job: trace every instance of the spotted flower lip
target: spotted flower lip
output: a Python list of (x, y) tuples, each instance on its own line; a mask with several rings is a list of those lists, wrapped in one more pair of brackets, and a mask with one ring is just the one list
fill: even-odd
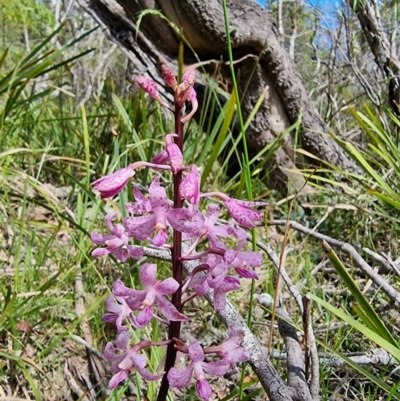
[(106, 360), (113, 362), (111, 369), (114, 374), (109, 383), (109, 388), (113, 389), (128, 377), (130, 372), (135, 368), (145, 380), (150, 381), (159, 380), (163, 375), (163, 373), (159, 374), (152, 374), (145, 368), (147, 361), (146, 356), (138, 353), (143, 346), (141, 343), (137, 344), (130, 348), (128, 345), (132, 336), (130, 332), (126, 331), (119, 334), (115, 346), (110, 341), (106, 346), (104, 350), (104, 356)]
[(116, 281), (113, 288), (113, 293), (116, 297), (120, 297), (124, 298), (127, 305), (134, 311), (139, 310), (139, 314), (135, 317), (134, 325), (139, 328), (145, 327), (149, 322), (153, 316), (153, 307), (156, 303), (160, 312), (168, 319), (172, 321), (186, 321), (190, 320), (186, 316), (179, 312), (176, 308), (165, 296), (175, 293), (179, 286), (178, 282), (171, 277), (162, 281), (156, 279), (157, 266), (154, 264), (147, 263), (142, 265), (140, 272), (140, 280), (145, 290), (134, 290), (125, 286), (121, 280)]
[(188, 385), (192, 376), (192, 374), (196, 381), (196, 390), (197, 394), (202, 400), (207, 401), (212, 397), (212, 390), (205, 377), (204, 371), (215, 376), (223, 376), (227, 371), (229, 367), (229, 362), (227, 359), (223, 359), (213, 362), (204, 362), (204, 352), (201, 346), (198, 342), (193, 342), (188, 347), (188, 354), (191, 360), (191, 362), (187, 368), (183, 370), (171, 368), (166, 376), (171, 387), (175, 387), (181, 389)]
[(130, 178), (134, 176), (135, 173), (131, 166), (128, 166), (117, 171), (111, 174), (101, 178), (91, 183), (93, 189), (101, 193), (100, 194), (102, 199), (106, 198), (110, 198), (116, 195), (122, 191), (127, 184)]
[(106, 215), (105, 220), (106, 225), (112, 234), (103, 234), (95, 232), (91, 233), (91, 241), (97, 245), (105, 245), (105, 248), (97, 248), (92, 252), (92, 256), (96, 257), (98, 256), (107, 255), (111, 253), (121, 262), (125, 262), (130, 257), (134, 259), (140, 259), (143, 255), (144, 252), (142, 247), (131, 245), (129, 243), (129, 238), (124, 227), (121, 224), (113, 225), (112, 221), (116, 219), (119, 214), (112, 212)]

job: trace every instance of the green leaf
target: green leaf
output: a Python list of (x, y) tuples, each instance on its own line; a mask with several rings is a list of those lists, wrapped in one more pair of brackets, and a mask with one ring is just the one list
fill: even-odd
[(352, 318), (348, 314), (322, 299), (315, 295), (311, 294), (312, 299), (316, 302), (324, 307), (345, 322), (382, 348), (383, 348), (388, 352), (398, 361), (400, 361), (400, 350), (398, 346), (388, 341), (384, 338), (361, 323)]
[(391, 334), (368, 301), (355, 282), (348, 271), (331, 247), (323, 240), (322, 246), (328, 258), (337, 272), (356, 300), (360, 305), (361, 311), (360, 316), (363, 320), (365, 324), (390, 343), (397, 346), (397, 343)]

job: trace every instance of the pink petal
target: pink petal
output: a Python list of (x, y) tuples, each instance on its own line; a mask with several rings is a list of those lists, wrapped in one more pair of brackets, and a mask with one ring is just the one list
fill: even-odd
[(163, 246), (166, 242), (168, 238), (168, 235), (165, 230), (159, 230), (156, 235), (155, 235), (151, 241), (151, 243), (155, 246), (159, 247)]
[(137, 315), (135, 320), (137, 324), (137, 328), (142, 328), (146, 326), (149, 323), (153, 316), (153, 307), (150, 305), (151, 306), (147, 306)]
[(112, 389), (116, 388), (118, 385), (120, 383), (126, 379), (128, 377), (129, 371), (125, 370), (122, 370), (112, 377), (109, 383), (109, 388)]
[(160, 283), (157, 283), (156, 288), (156, 293), (162, 296), (169, 295), (175, 293), (179, 286), (179, 284), (174, 278), (170, 277)]
[(132, 334), (128, 331), (124, 331), (118, 335), (116, 342), (116, 347), (121, 350), (127, 350), (128, 348), (128, 344), (132, 337)]
[(200, 284), (193, 286), (193, 288), (197, 295), (203, 296), (204, 295), (208, 292), (210, 288), (206, 280), (202, 284)]
[(111, 250), (107, 248), (97, 248), (93, 250), (91, 254), (93, 257), (97, 257), (107, 255), (111, 253)]
[(245, 362), (249, 360), (250, 358), (250, 353), (242, 347), (238, 347), (228, 352), (228, 356), (229, 360), (236, 363), (241, 362)]
[(106, 240), (107, 241), (110, 240), (115, 237), (114, 235), (110, 234), (103, 234), (94, 232), (90, 234), (91, 239), (94, 244), (99, 245), (104, 245)]
[(124, 244), (122, 240), (119, 238), (115, 237), (107, 241), (106, 242), (107, 248), (113, 250), (120, 247)]
[(267, 206), (268, 204), (267, 202), (263, 202), (259, 201), (260, 202), (252, 201), (247, 201), (235, 199), (233, 199), (236, 203), (247, 208), (254, 207)]
[(259, 277), (256, 272), (253, 271), (249, 269), (243, 268), (235, 268), (235, 269), (239, 276), (248, 279), (253, 279), (258, 280), (259, 278)]
[(181, 122), (184, 124), (191, 119), (196, 112), (198, 108), (198, 105), (197, 94), (194, 88), (192, 87), (189, 91), (188, 95), (187, 100), (191, 102), (192, 108), (191, 112), (182, 119)]
[(156, 294), (156, 302), (159, 309), (162, 314), (168, 319), (172, 321), (189, 321), (190, 319), (183, 314), (179, 312), (176, 308), (172, 303), (162, 296)]
[(139, 277), (141, 282), (144, 287), (154, 287), (156, 284), (157, 280), (156, 278), (157, 266), (156, 264), (144, 263), (141, 268)]
[(205, 401), (207, 401), (211, 398), (212, 394), (212, 390), (209, 384), (206, 379), (201, 379), (203, 380), (198, 380), (196, 383), (196, 392), (201, 399)]
[(135, 290), (125, 286), (122, 281), (118, 279), (114, 283), (112, 291), (115, 296), (120, 297), (129, 297), (134, 298), (141, 297), (147, 292), (144, 290)]
[(125, 358), (118, 364), (118, 367), (122, 370), (129, 370), (133, 365), (133, 364), (129, 356), (129, 355), (126, 354)]
[(213, 362), (205, 363), (202, 364), (203, 369), (210, 374), (214, 376), (222, 376), (226, 373), (229, 368), (229, 360), (227, 359), (221, 359), (221, 360)]
[(117, 303), (117, 301), (113, 295), (111, 295), (107, 297), (106, 303), (106, 307), (107, 311), (115, 313), (119, 314), (118, 313), (122, 310), (122, 306), (121, 305)]
[(139, 259), (144, 256), (144, 251), (142, 247), (128, 245), (127, 247), (127, 251), (129, 256), (134, 259)]
[(224, 203), (231, 215), (233, 219), (237, 221), (241, 225), (246, 228), (255, 228), (254, 221), (261, 221), (262, 217), (260, 212), (253, 210), (243, 206), (233, 199), (227, 199)]
[(195, 70), (193, 69), (189, 69), (183, 74), (182, 79), (182, 83), (186, 83), (190, 85), (191, 86), (193, 86), (195, 81), (196, 76), (195, 74)]
[(188, 346), (188, 351), (190, 358), (191, 359), (193, 363), (200, 362), (204, 361), (204, 354), (203, 349), (199, 343), (195, 341)]
[(128, 231), (129, 235), (138, 240), (143, 240), (147, 239), (154, 230), (156, 224), (154, 215), (150, 216), (130, 217), (125, 217), (124, 222), (125, 226)]
[(224, 254), (224, 260), (227, 264), (231, 264), (235, 259), (238, 253), (236, 250), (228, 249)]
[(153, 209), (158, 208), (163, 208), (167, 209), (168, 208), (170, 204), (166, 195), (166, 193), (165, 188), (161, 187), (159, 184), (159, 180), (158, 178), (154, 180), (149, 189), (150, 197), (150, 202)]
[(175, 368), (171, 368), (168, 373), (167, 376), (168, 381), (171, 387), (175, 387), (176, 388), (181, 389), (185, 387), (189, 384), (191, 378), (192, 372), (191, 364), (187, 369), (183, 370), (179, 370)]
[(221, 263), (218, 265), (213, 269), (209, 271), (209, 274), (207, 280), (209, 286), (214, 289), (218, 288), (223, 280), (225, 279), (228, 270), (228, 266), (224, 263)]
[(122, 248), (122, 246), (117, 248), (112, 251), (118, 261), (123, 263), (127, 260), (129, 255), (128, 254), (126, 249)]
[(182, 153), (177, 144), (173, 143), (169, 143), (166, 147), (166, 150), (169, 156), (169, 160), (171, 167), (172, 172), (175, 174), (182, 168), (183, 161), (183, 157)]
[(247, 251), (242, 251), (244, 252), (239, 252), (238, 257), (238, 259), (244, 262), (249, 266), (254, 267), (258, 267), (262, 265), (263, 261), (263, 256), (259, 252)]
[(218, 290), (220, 290), (226, 292), (227, 292), (238, 289), (240, 286), (240, 281), (238, 278), (230, 276), (226, 276), (220, 286)]
[(165, 164), (168, 162), (169, 158), (169, 156), (166, 150), (163, 150), (155, 156), (152, 161), (152, 163), (157, 164)]
[(163, 377), (164, 373), (157, 374), (153, 374), (148, 371), (149, 370), (144, 369), (140, 369), (138, 370), (143, 379), (147, 380), (148, 381), (156, 381)]
[(119, 193), (126, 185), (129, 180), (134, 174), (134, 172), (131, 167), (127, 167), (119, 170), (107, 176), (101, 178), (95, 181), (91, 184), (93, 188), (101, 193), (101, 198), (106, 198), (111, 197)]
[(221, 291), (215, 290), (214, 293), (214, 308), (216, 312), (220, 312), (224, 310), (226, 305), (226, 293)]
[(194, 211), (190, 211), (184, 208), (180, 209), (172, 209), (167, 212), (167, 217), (168, 221), (174, 229), (184, 233), (196, 233), (200, 230), (204, 223), (204, 218), (200, 212)]
[(109, 212), (111, 213), (107, 213), (107, 214), (105, 217), (105, 223), (108, 229), (115, 234), (114, 231), (114, 227), (113, 222), (116, 218), (117, 220), (118, 214), (115, 212)]
[(109, 341), (106, 345), (103, 353), (105, 358), (109, 361), (113, 361), (120, 360), (122, 355), (119, 353), (117, 353), (115, 349), (113, 344), (110, 342)]
[(198, 205), (200, 200), (200, 178), (197, 170), (197, 166), (193, 165), (191, 171), (185, 177), (182, 181), (179, 188), (179, 192), (182, 199), (189, 199), (192, 205)]

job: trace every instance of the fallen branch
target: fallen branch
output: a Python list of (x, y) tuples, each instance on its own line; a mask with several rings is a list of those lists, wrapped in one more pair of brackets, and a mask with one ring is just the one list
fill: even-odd
[(322, 241), (326, 241), (331, 246), (338, 248), (350, 256), (351, 256), (356, 265), (360, 267), (365, 274), (373, 281), (375, 285), (382, 289), (383, 292), (398, 306), (400, 306), (400, 293), (375, 271), (362, 257), (353, 246), (348, 243), (337, 240), (308, 228), (294, 221), (278, 220), (272, 220), (269, 224), (276, 225), (288, 225), (295, 230), (318, 239)]

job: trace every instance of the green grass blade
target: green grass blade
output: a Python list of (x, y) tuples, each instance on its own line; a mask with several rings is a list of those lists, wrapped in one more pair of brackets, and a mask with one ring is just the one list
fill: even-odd
[(358, 331), (379, 346), (383, 348), (388, 352), (398, 361), (400, 361), (400, 350), (398, 346), (388, 341), (384, 338), (375, 332), (366, 327), (365, 325), (357, 321), (351, 317), (343, 311), (337, 308), (328, 302), (324, 300), (313, 294), (311, 294), (312, 299), (319, 304), (334, 314), (342, 320)]
[(229, 130), (230, 125), (232, 121), (235, 110), (236, 102), (236, 98), (234, 91), (227, 103), (226, 111), (223, 123), (218, 135), (217, 139), (214, 145), (210, 156), (204, 169), (201, 180), (201, 188), (206, 181), (209, 174), (216, 160), (222, 149), (222, 146)]
[(322, 247), (328, 258), (337, 272), (356, 300), (360, 305), (362, 312), (361, 318), (365, 317), (367, 319), (363, 322), (368, 326), (373, 326), (375, 332), (393, 345), (397, 345), (396, 341), (363, 294), (341, 261), (328, 243), (323, 240)]

